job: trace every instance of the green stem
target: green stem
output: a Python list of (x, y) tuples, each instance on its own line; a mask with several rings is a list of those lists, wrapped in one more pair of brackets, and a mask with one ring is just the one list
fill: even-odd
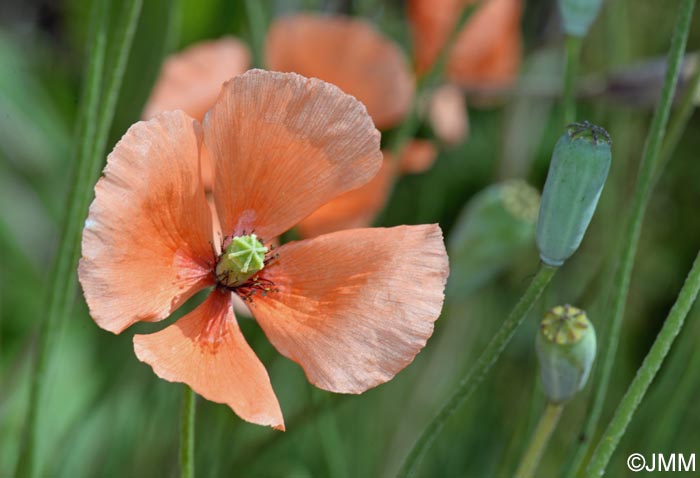
[[(70, 259), (78, 253), (73, 254), (73, 250), (78, 248), (80, 230), (71, 225), (71, 217), (83, 213), (78, 209), (80, 204), (76, 187), (70, 195), (60, 243), (52, 269), (49, 282), (51, 288), (46, 299), (48, 312), (44, 324), (40, 327), (35, 361), (32, 376), (24, 437), (15, 473), (16, 477), (35, 477), (35, 457), (38, 435), (39, 407), (43, 392), (43, 387), (48, 361), (50, 342), (60, 325), (60, 311), (64, 309), (71, 296), (63, 287), (72, 279), (74, 264)], [(90, 36), (92, 48), (90, 52), (76, 128), (76, 161), (73, 172), (74, 184), (78, 185), (85, 169), (89, 167), (95, 140), (97, 118), (99, 113), (99, 101), (105, 60), (107, 37), (107, 2), (95, 0), (92, 6), (91, 19), (92, 31)]]
[[(655, 388), (657, 393), (654, 402), (648, 399), (645, 409), (653, 413), (652, 419), (657, 425), (649, 438), (647, 449), (661, 452), (663, 449), (673, 445), (673, 438), (677, 439), (678, 432), (687, 416), (687, 411), (695, 397), (700, 385), (700, 376), (697, 372), (700, 366), (700, 349), (697, 345), (696, 341), (698, 325), (697, 318), (691, 315), (690, 321), (695, 319), (694, 330), (688, 331), (674, 350), (673, 361), (669, 361), (664, 368), (664, 380), (660, 380)], [(700, 309), (696, 306), (694, 316), (700, 315)], [(673, 390), (671, 397), (668, 396), (667, 390)]]
[(582, 43), (582, 39), (578, 37), (567, 35), (565, 42), (565, 65), (564, 76), (563, 95), (562, 99), (564, 124), (568, 125), (576, 120), (576, 80), (580, 59)]
[(541, 458), (549, 442), (551, 436), (559, 421), (564, 406), (560, 403), (556, 404), (548, 401), (526, 451), (515, 474), (515, 478), (532, 478), (534, 475)]
[(675, 339), (682, 329), (686, 317), (700, 290), (700, 252), (696, 258), (676, 301), (667, 317), (661, 330), (644, 360), (635, 377), (617, 408), (614, 416), (600, 440), (590, 460), (586, 473), (586, 477), (597, 477), (602, 476), (610, 459), (634, 414), (659, 370)]
[[(113, 68), (106, 78), (106, 85), (102, 88), (103, 72), (106, 53), (109, 2), (97, 1), (93, 6), (94, 47), (91, 53), (86, 82), (86, 87), (79, 117), (77, 138), (78, 144), (73, 186), (68, 202), (67, 214), (63, 226), (60, 244), (52, 271), (46, 309), (48, 313), (39, 335), (37, 353), (31, 384), (25, 443), (17, 467), (17, 476), (35, 476), (34, 456), (37, 443), (39, 414), (51, 346), (72, 303), (76, 288), (75, 270), (79, 255), (80, 239), (83, 223), (92, 194), (93, 187), (103, 161), (104, 151), (113, 117), (119, 92), (141, 7), (141, 0), (132, 0), (126, 3), (124, 13), (115, 33), (114, 51), (110, 52)], [(105, 92), (100, 102), (100, 91)]]
[(194, 473), (195, 413), (196, 407), (196, 398), (195, 394), (189, 386), (183, 384), (183, 399), (181, 415), (180, 440), (180, 474), (181, 478), (194, 478)]
[(623, 235), (617, 246), (619, 261), (616, 267), (613, 282), (611, 315), (603, 319), (611, 325), (600, 356), (600, 378), (595, 389), (590, 410), (583, 428), (582, 437), (566, 476), (575, 475), (587, 453), (601, 414), (611, 376), (620, 335), (621, 326), (630, 285), (630, 281), (645, 212), (657, 172), (655, 167), (659, 157), (680, 71), (694, 6), (696, 0), (682, 0), (676, 25), (668, 57), (668, 66), (660, 100), (654, 115), (643, 153), (631, 208), (631, 214), (626, 222)]
[(265, 49), (266, 23), (265, 14), (261, 0), (245, 0), (245, 7), (248, 23), (250, 38), (250, 42), (253, 55), (253, 62), (256, 68), (265, 68)]
[(421, 435), (409, 453), (398, 474), (403, 477), (410, 477), (415, 475), (424, 455), (441, 431), (447, 421), (470, 396), (484, 379), (507, 345), (518, 327), (523, 321), (540, 295), (556, 273), (557, 269), (542, 264), (524, 294), (489, 343), (467, 375), (461, 380), (456, 389), (442, 406), (438, 413), (431, 421)]
[(689, 81), (684, 94), (680, 101), (680, 105), (669, 124), (668, 132), (661, 151), (658, 167), (657, 179), (663, 171), (670, 160), (678, 145), (684, 133), (695, 108), (695, 102), (700, 86), (700, 66), (696, 66), (696, 69)]

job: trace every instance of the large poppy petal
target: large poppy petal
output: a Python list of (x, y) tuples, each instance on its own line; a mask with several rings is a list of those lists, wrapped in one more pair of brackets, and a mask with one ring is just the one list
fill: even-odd
[(194, 118), (200, 121), (215, 102), (225, 81), (246, 71), (250, 65), (250, 55), (245, 44), (234, 38), (226, 37), (216, 40), (198, 43), (181, 52), (168, 57), (164, 63), (151, 95), (144, 110), (143, 118), (150, 118), (163, 111), (182, 110)]
[(268, 240), (281, 234), (324, 204), (339, 195), (367, 183), (379, 170), (382, 160), (379, 144), (380, 136), (362, 104), (333, 85), (316, 79), (307, 79), (295, 74), (252, 70), (226, 83), (215, 106), (207, 115), (204, 122), (204, 139), (215, 166), (214, 196), (224, 235), (238, 234), (254, 230), (258, 236)]
[(382, 167), (375, 177), (367, 184), (357, 189), (347, 192), (321, 207), (296, 226), (302, 237), (309, 238), (336, 231), (369, 226), (384, 206), (388, 198), (394, 178), (395, 165), (391, 159), (385, 156)]
[(195, 121), (181, 112), (161, 114), (150, 121), (137, 123), (130, 128), (108, 157), (104, 174), (95, 187), (95, 199), (92, 203), (83, 234), (79, 277), (91, 315), (100, 327), (117, 334), (136, 321), (155, 321), (163, 319), (195, 292), (212, 283), (211, 264), (214, 260), (210, 243), (212, 231), (211, 217), (199, 178), (198, 153), (200, 140), (195, 128)]
[(226, 404), (239, 416), (247, 421), (284, 430), (282, 414), (265, 368), (244, 339), (232, 310), (230, 292), (215, 290), (199, 307), (170, 326), (156, 333), (134, 336), (134, 347), (138, 359), (150, 365), (158, 376), (168, 381), (186, 383), (196, 392), (208, 400)]
[(267, 40), (267, 59), (269, 67), (274, 70), (299, 73), (304, 76), (318, 78), (336, 85), (364, 103), (377, 128), (383, 129), (394, 126), (404, 118), (409, 111), (415, 87), (413, 77), (401, 49), (366, 21), (340, 16), (331, 17), (303, 14), (276, 20), (270, 28)]
[(251, 311), (274, 346), (284, 355), (302, 366), (310, 382), (323, 389), (344, 393), (359, 393), (389, 380), (410, 363), (432, 334), (434, 322), (440, 314), (444, 296), (443, 291), (448, 272), (448, 262), (440, 228), (436, 225), (348, 230), (334, 233), (309, 240), (286, 244), (278, 249), (279, 257), (263, 270), (263, 276), (275, 283), (276, 292), (255, 296)]

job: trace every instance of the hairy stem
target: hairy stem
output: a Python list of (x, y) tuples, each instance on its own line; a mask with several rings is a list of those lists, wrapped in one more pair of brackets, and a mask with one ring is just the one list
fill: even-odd
[(439, 434), (448, 420), (470, 396), (484, 379), (507, 345), (518, 327), (523, 321), (540, 295), (545, 289), (558, 269), (542, 264), (527, 289), (506, 320), (500, 327), (467, 375), (462, 379), (453, 393), (444, 403), (438, 413), (431, 421), (421, 435), (409, 453), (399, 472), (399, 476), (406, 477), (414, 476), (425, 454)]
[(598, 423), (606, 397), (620, 336), (620, 332), (630, 285), (631, 276), (645, 212), (657, 172), (656, 167), (661, 149), (681, 67), (692, 16), (695, 0), (682, 0), (671, 46), (668, 57), (668, 66), (660, 100), (654, 115), (643, 153), (629, 216), (626, 222), (622, 237), (618, 244), (618, 261), (613, 279), (612, 302), (609, 316), (603, 319), (611, 325), (600, 355), (600, 377), (596, 384), (590, 410), (583, 428), (582, 437), (566, 476), (575, 475), (587, 453)]
[(525, 454), (522, 459), (515, 474), (515, 478), (532, 478), (535, 474), (537, 467), (561, 416), (563, 409), (563, 404), (557, 403), (547, 402)]

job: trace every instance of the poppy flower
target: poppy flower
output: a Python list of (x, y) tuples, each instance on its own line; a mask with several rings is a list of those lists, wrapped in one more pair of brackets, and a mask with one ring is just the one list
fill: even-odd
[[(449, 80), (467, 89), (490, 90), (508, 87), (515, 81), (521, 60), (522, 42), (520, 34), (520, 23), (522, 12), (522, 0), (484, 0), (459, 33), (454, 46), (449, 54), (446, 74)], [(423, 73), (431, 67), (448, 38), (457, 21), (462, 8), (475, 2), (475, 0), (408, 0), (408, 17), (411, 24), (416, 64), (419, 73)]]
[[(163, 113), (132, 126), (109, 155), (103, 177), (98, 181), (83, 234), (79, 277), (91, 315), (100, 327), (118, 334), (137, 321), (155, 322), (167, 317), (198, 290), (212, 288), (206, 300), (193, 311), (157, 333), (134, 336), (135, 354), (165, 380), (185, 383), (210, 401), (225, 403), (244, 420), (284, 430), (282, 414), (265, 368), (241, 335), (231, 303), (233, 295), (246, 298), (256, 321), (279, 352), (301, 365), (310, 382), (323, 389), (341, 393), (359, 393), (387, 381), (411, 362), (430, 336), (442, 306), (448, 264), (440, 227), (432, 225), (347, 230), (286, 244), (271, 252), (262, 238), (276, 237), (336, 196), (366, 183), (382, 168), (378, 133), (361, 103), (329, 83), (296, 75), (252, 70), (225, 83), (218, 98), (201, 123), (181, 111)], [(213, 197), (219, 221), (213, 221), (199, 174), (201, 153), (206, 150), (214, 167)], [(218, 222), (222, 232), (213, 231)]]

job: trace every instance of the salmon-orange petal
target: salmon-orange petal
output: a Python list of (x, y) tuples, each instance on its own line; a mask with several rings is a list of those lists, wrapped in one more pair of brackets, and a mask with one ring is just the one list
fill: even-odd
[(252, 70), (226, 83), (216, 104), (204, 119), (204, 140), (214, 164), (215, 179), (214, 196), (224, 236), (254, 231), (258, 237), (269, 240), (288, 230), (321, 206), (343, 193), (367, 183), (381, 168), (380, 136), (362, 104), (335, 86), (317, 79), (308, 79), (295, 74)]
[[(464, 87), (472, 89), (496, 89), (510, 86), (516, 78), (521, 59), (522, 42), (520, 32), (520, 23), (522, 12), (522, 0), (485, 0), (460, 32), (448, 59), (447, 77)], [(408, 15), (412, 27), (413, 41), (418, 71), (422, 73), (429, 69), (436, 59), (456, 22), (462, 8), (476, 0), (410, 0), (408, 6)]]
[(359, 393), (389, 380), (412, 361), (432, 334), (434, 322), (440, 314), (444, 297), (443, 291), (448, 274), (448, 261), (439, 225), (362, 229), (336, 232), (313, 239), (290, 243), (278, 248), (279, 257), (263, 270), (263, 276), (273, 282), (277, 290), (264, 296), (255, 296), (251, 311), (272, 343), (279, 352), (302, 366), (310, 382), (323, 389), (341, 393)]
[(448, 145), (454, 145), (462, 142), (468, 137), (469, 129), (469, 123), (466, 105), (465, 95), (459, 87), (449, 84), (445, 84), (435, 90), (431, 96), (428, 111), (428, 115), (431, 127), (435, 135), (443, 142)]
[(220, 39), (198, 43), (181, 52), (168, 57), (164, 63), (151, 95), (144, 109), (143, 117), (147, 119), (161, 112), (180, 109), (200, 122), (216, 100), (224, 82), (235, 76), (244, 73), (250, 66), (250, 54), (245, 44), (233, 37), (225, 37)]
[(239, 328), (232, 309), (230, 292), (217, 289), (196, 309), (170, 326), (156, 333), (134, 336), (134, 348), (138, 359), (150, 365), (158, 376), (167, 381), (184, 383), (208, 400), (228, 405), (237, 415), (247, 421), (284, 430), (282, 413), (265, 368), (247, 343)]
[(431, 140), (419, 139), (413, 139), (404, 146), (399, 156), (399, 168), (402, 173), (406, 173), (415, 174), (424, 172), (430, 169), (436, 160), (438, 153), (437, 149)]
[(301, 14), (276, 20), (271, 26), (267, 40), (267, 64), (273, 70), (298, 73), (304, 76), (318, 78), (334, 84), (364, 103), (377, 128), (383, 129), (397, 125), (408, 114), (415, 88), (414, 79), (403, 53), (396, 44), (384, 36), (372, 25), (365, 21), (342, 16), (326, 16), (307, 14)]
[(466, 88), (490, 90), (510, 87), (517, 77), (522, 55), (522, 43), (520, 29), (522, 10), (522, 0), (487, 0), (475, 13), (460, 34), (449, 59), (447, 77)]
[(296, 226), (302, 237), (309, 238), (336, 231), (369, 226), (384, 206), (390, 193), (393, 181), (395, 168), (393, 162), (386, 155), (381, 168), (373, 179), (365, 185), (342, 195), (321, 207)]
[(209, 242), (212, 234), (211, 218), (199, 177), (198, 154), (200, 140), (195, 121), (180, 111), (160, 115), (149, 121), (137, 123), (130, 128), (108, 157), (103, 176), (98, 182), (83, 233), (79, 277), (91, 315), (100, 327), (118, 334), (136, 321), (155, 321), (163, 319), (195, 292), (213, 283), (211, 268), (214, 259)]

